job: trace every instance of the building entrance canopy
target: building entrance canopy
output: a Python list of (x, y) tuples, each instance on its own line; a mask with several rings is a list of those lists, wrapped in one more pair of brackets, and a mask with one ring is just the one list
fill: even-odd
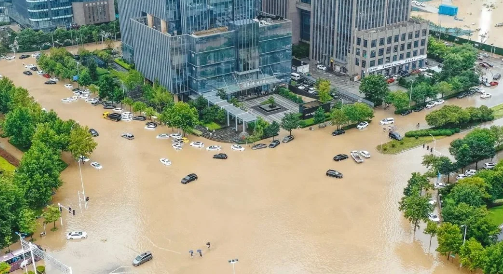
[(227, 122), (229, 126), (229, 115), (234, 116), (236, 121), (236, 131), (237, 129), (237, 122), (239, 118), (243, 123), (243, 132), (245, 128), (244, 124), (257, 121), (257, 116), (251, 114), (236, 107), (230, 103), (216, 95), (216, 92), (213, 91), (208, 93), (204, 94), (204, 98), (210, 103), (219, 107), (223, 109), (227, 112)]
[(266, 85), (269, 85), (281, 83), (281, 80), (273, 76), (267, 76), (265, 77), (259, 77), (259, 79), (248, 80), (246, 81), (241, 81), (234, 84), (228, 85), (222, 88), (227, 94), (232, 94), (245, 90)]

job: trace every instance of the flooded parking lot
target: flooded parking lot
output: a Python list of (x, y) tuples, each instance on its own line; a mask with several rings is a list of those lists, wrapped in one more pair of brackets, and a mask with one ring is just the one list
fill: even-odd
[[(175, 132), (165, 127), (149, 130), (144, 129), (144, 122), (133, 121), (116, 123), (102, 118), (103, 108), (83, 102), (62, 103), (61, 99), (72, 95), (62, 84), (44, 85), (44, 78), (38, 75), (28, 76), (22, 74), (24, 60), (7, 61), (1, 60), (0, 74), (12, 79), (15, 84), (27, 88), (43, 108), (55, 110), (62, 119), (72, 119), (99, 131), (98, 146), (82, 169), (86, 195), (90, 197), (89, 207), (72, 216), (63, 211), (63, 227), (36, 242), (46, 248), (47, 252), (73, 268), (74, 273), (108, 273), (122, 266), (129, 266), (136, 253), (150, 250), (155, 258), (151, 261), (129, 272), (136, 273), (231, 273), (232, 267), (227, 260), (238, 258), (236, 273), (459, 273), (458, 266), (433, 253), (435, 243), (428, 252), (429, 237), (418, 231), (414, 242), (411, 228), (398, 210), (398, 202), (411, 172), (425, 170), (420, 164), (426, 150), (419, 148), (397, 155), (381, 155), (374, 149), (378, 145), (389, 140), (376, 121), (389, 116), (396, 118), (396, 127), (401, 133), (414, 128), (418, 121), (423, 127), (426, 110), (405, 117), (393, 115), (391, 111), (376, 110), (374, 121), (366, 130), (349, 129), (345, 135), (332, 137), (330, 133), (333, 127), (311, 131), (302, 129), (294, 131), (295, 141), (275, 148), (253, 151), (247, 146), (244, 152), (230, 151), (230, 144), (220, 144), (229, 157), (226, 161), (211, 159), (214, 153), (186, 146), (180, 152), (171, 148), (171, 141), (156, 139), (157, 134)], [(77, 192), (81, 190), (78, 164), (65, 156), (70, 165), (62, 174), (63, 185), (54, 197), (54, 201), (78, 209)], [(449, 100), (446, 104), (468, 106), (486, 104), (490, 106), (503, 102), (502, 87), (492, 88), (493, 97), (486, 101), (476, 97)], [(360, 165), (351, 160), (333, 162), (333, 156), (340, 153), (348, 154), (352, 150), (368, 150), (372, 157)], [(89, 236), (87, 240), (67, 241), (63, 233), (72, 230), (85, 230)], [(452, 137), (437, 141), (437, 150), (446, 154)], [(196, 173), (200, 179), (187, 185), (180, 184), (180, 179), (190, 173)], [(336, 169), (344, 174), (343, 180), (325, 177), (326, 169)], [(203, 257), (190, 258), (188, 251), (202, 249)], [(119, 136), (126, 132), (134, 133), (136, 139), (129, 141)], [(207, 146), (217, 143), (191, 136), (190, 141), (202, 141)], [(88, 165), (92, 161), (98, 161), (104, 168), (97, 170)], [(158, 162), (160, 158), (168, 158), (173, 164), (167, 167)], [(210, 251), (204, 246), (209, 240), (211, 245)]]

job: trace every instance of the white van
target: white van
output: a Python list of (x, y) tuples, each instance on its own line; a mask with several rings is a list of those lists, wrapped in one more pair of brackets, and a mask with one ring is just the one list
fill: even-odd
[(291, 79), (297, 81), (301, 79), (299, 78), (301, 78), (299, 74), (295, 73), (291, 73)]

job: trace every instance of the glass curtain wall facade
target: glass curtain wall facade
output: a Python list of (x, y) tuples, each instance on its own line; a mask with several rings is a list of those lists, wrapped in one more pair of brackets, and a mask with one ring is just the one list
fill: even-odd
[(32, 27), (38, 29), (52, 28), (54, 27), (67, 25), (72, 22), (73, 15), (72, 0), (39, 0), (35, 1), (31, 0), (16, 0), (12, 2), (16, 13), (21, 16), (28, 19)]
[(157, 80), (171, 91), (178, 94), (201, 94), (222, 88), (229, 93), (239, 92), (247, 88), (269, 88), (269, 84), (289, 80), (291, 53), (291, 23), (287, 20), (259, 13), (260, 1), (254, 0), (151, 0), (148, 4), (140, 5), (134, 0), (119, 0), (120, 19), (123, 41), (123, 56), (129, 61), (135, 63), (136, 67), (149, 80)]

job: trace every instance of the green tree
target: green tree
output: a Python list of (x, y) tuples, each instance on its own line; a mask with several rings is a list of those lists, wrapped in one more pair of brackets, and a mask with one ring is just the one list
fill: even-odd
[(33, 135), (35, 131), (36, 122), (34, 118), (30, 109), (26, 107), (20, 107), (15, 109), (7, 114), (3, 123), (2, 127), (5, 135), (10, 137), (10, 142), (14, 145), (26, 149), (31, 146), (31, 140)]
[(442, 98), (445, 95), (451, 95), (453, 90), (453, 89), (452, 85), (447, 82), (443, 81), (435, 84), (433, 88), (435, 89), (437, 93), (441, 94)]
[(147, 106), (144, 102), (138, 101), (137, 101), (133, 103), (133, 111), (136, 112), (144, 112), (147, 107)]
[(26, 233), (30, 235), (31, 239), (33, 239), (33, 234), (36, 230), (38, 225), (37, 224), (35, 213), (33, 210), (27, 208), (23, 208), (20, 212), (19, 216), (17, 220), (17, 224), (20, 232)]
[(332, 124), (336, 125), (338, 130), (341, 126), (342, 126), (348, 123), (348, 119), (343, 110), (341, 109), (333, 108), (335, 109), (332, 109), (330, 116)]
[(117, 85), (111, 76), (107, 75), (103, 75), (101, 79), (98, 84), (99, 90), (99, 95), (100, 99), (105, 99), (109, 98), (113, 96), (113, 93), (117, 86)]
[(198, 118), (198, 114), (196, 109), (188, 104), (183, 102), (178, 102), (172, 107), (166, 108), (167, 112), (167, 118), (170, 122), (173, 127), (178, 128), (182, 130), (184, 134), (192, 129), (199, 123)]
[(159, 85), (156, 85), (153, 90), (153, 92), (151, 102), (155, 106), (156, 110), (160, 111), (166, 107), (170, 107), (174, 104), (173, 95), (166, 89)]
[(315, 124), (319, 124), (325, 122), (325, 113), (323, 108), (321, 107), (319, 107), (315, 112), (313, 119)]
[(297, 113), (288, 113), (282, 118), (281, 123), (281, 128), (282, 128), (287, 131), (289, 131), (289, 135), (292, 135), (292, 130), (298, 128), (300, 123), (300, 115)]
[(321, 103), (326, 103), (332, 100), (332, 96), (331, 98), (330, 93), (331, 88), (330, 86), (331, 84), (329, 80), (322, 79), (318, 84), (317, 87), (318, 92), (319, 100)]
[(128, 90), (134, 90), (141, 86), (144, 82), (144, 78), (142, 74), (139, 71), (135, 70), (130, 70), (128, 72), (124, 82)]
[(0, 262), (0, 274), (9, 274), (10, 272), (11, 267), (8, 263), (4, 262)]
[(52, 222), (53, 223), (53, 227), (54, 228), (50, 229), (54, 231), (57, 230), (55, 223), (61, 217), (61, 213), (58, 207), (53, 205), (48, 205), (46, 209), (43, 213), (42, 215), (44, 219), (44, 223), (46, 223), (47, 224)]
[(485, 274), (499, 274), (503, 273), (503, 241), (501, 241), (491, 246), (487, 247), (485, 255), (486, 255), (486, 259), (483, 268)]
[(418, 104), (424, 103), (425, 102), (427, 97), (431, 94), (432, 90), (431, 86), (427, 83), (426, 82), (422, 82), (413, 87), (412, 90), (411, 99)]
[(129, 106), (130, 108), (130, 112), (132, 109), (132, 107), (134, 103), (134, 100), (132, 98), (128, 97), (124, 98), (121, 102), (121, 104), (124, 104)]
[(437, 223), (432, 221), (428, 220), (427, 225), (424, 231), (425, 234), (430, 235), (429, 248), (431, 247), (431, 242), (433, 237), (437, 234), (438, 228), (438, 227)]
[(465, 203), (471, 206), (478, 207), (485, 205), (485, 200), (489, 198), (489, 195), (486, 191), (486, 185), (483, 179), (479, 178), (471, 177), (473, 178), (467, 178), (460, 181), (454, 186), (450, 192), (447, 197), (452, 200), (457, 204), (461, 203)]
[(438, 110), (435, 110), (426, 115), (426, 120), (428, 124), (433, 127), (444, 127), (442, 126), (453, 127), (462, 124), (464, 124), (470, 121), (470, 113), (466, 110), (465, 110), (458, 106), (452, 105), (447, 105)]
[(376, 105), (381, 105), (383, 101), (386, 97), (389, 92), (389, 90), (387, 82), (383, 75), (378, 74), (376, 75), (369, 75), (362, 79), (359, 89), (361, 94), (362, 92), (365, 96), (365, 98), (372, 102)]
[(145, 115), (150, 119), (151, 119), (153, 118), (151, 117), (156, 115), (156, 110), (155, 112), (154, 108), (150, 107), (147, 107), (145, 110)]
[(416, 230), (419, 226), (419, 221), (427, 221), (429, 216), (433, 209), (431, 204), (429, 204), (429, 197), (420, 196), (418, 192), (410, 196), (404, 196), (399, 203), (399, 210), (403, 212), (404, 216), (414, 227), (414, 236)]
[(81, 73), (79, 78), (78, 80), (78, 84), (82, 86), (87, 87), (92, 84), (92, 80), (90, 75), (88, 69), (84, 69)]
[(427, 190), (431, 189), (431, 185), (427, 177), (417, 172), (414, 172), (409, 180), (408, 179), (407, 185), (404, 189), (404, 193), (403, 191), (404, 196), (411, 196), (420, 193), (424, 190)]
[(431, 154), (427, 154), (423, 156), (422, 166), (423, 165), (430, 169), (429, 170), (426, 175), (429, 177), (436, 177), (438, 173), (439, 173), (446, 176), (449, 182), (450, 173), (456, 170), (457, 168), (455, 164), (451, 162), (450, 158), (445, 156), (438, 156)]
[(495, 153), (496, 153), (495, 148), (496, 138), (489, 129), (482, 129), (478, 128), (473, 130), (464, 137), (463, 140), (469, 147), (470, 149), (473, 161), (475, 161), (477, 169), (478, 161), (494, 157)]
[(70, 135), (70, 139), (68, 148), (73, 157), (77, 160), (81, 156), (89, 157), (94, 150), (97, 146), (97, 143), (89, 132), (89, 128), (87, 126), (83, 127), (77, 124), (71, 131)]
[(4, 114), (10, 111), (11, 110), (10, 106), (10, 102), (14, 99), (13, 98), (15, 87), (12, 81), (6, 77), (3, 77), (0, 81), (0, 113), (4, 113)]
[(271, 107), (275, 107), (276, 103), (275, 104), (275, 100), (273, 96), (270, 96), (267, 100), (263, 102), (263, 104), (267, 104)]
[(33, 144), (39, 142), (49, 147), (50, 148), (60, 152), (66, 148), (66, 144), (68, 140), (64, 138), (65, 136), (58, 135), (55, 130), (52, 129), (52, 124), (48, 123), (39, 123), (37, 127), (32, 139)]
[(10, 110), (13, 110), (17, 108), (24, 107), (31, 108), (31, 107), (34, 103), (34, 99), (30, 96), (28, 90), (25, 89), (20, 87), (15, 87), (17, 88), (14, 88), (12, 99), (9, 106)]
[(224, 91), (226, 90), (221, 89), (217, 89), (217, 96), (223, 100), (227, 100), (228, 98), (228, 96), (226, 92)]
[(4, 172), (0, 177), (0, 237), (0, 248), (6, 247), (10, 245), (11, 237), (13, 234), (13, 229), (16, 225), (16, 219), (19, 214), (19, 210), (23, 207), (24, 203), (23, 192), (15, 183), (14, 185), (12, 174)]
[(409, 94), (403, 91), (396, 91), (394, 92), (390, 92), (386, 100), (390, 103), (394, 105), (396, 110), (400, 111), (408, 107), (409, 105)]
[(460, 248), (460, 261), (462, 265), (470, 271), (474, 271), (483, 267), (487, 258), (486, 253), (484, 248), (478, 241), (473, 238), (468, 239)]
[(353, 123), (357, 123), (368, 120), (372, 119), (374, 115), (373, 113), (373, 109), (371, 108), (367, 105), (363, 103), (353, 103), (355, 104), (347, 105), (343, 106), (342, 109), (343, 112), (347, 118), (348, 121)]
[(96, 62), (91, 58), (89, 58), (87, 62), (88, 63), (88, 67), (89, 75), (90, 76), (92, 81), (96, 83), (99, 79), (99, 75), (98, 75)]
[(451, 142), (449, 150), (456, 160), (456, 165), (457, 167), (462, 169), (462, 170), (468, 165), (473, 162), (473, 159), (471, 151), (469, 146), (460, 139), (458, 139)]
[(503, 178), (503, 170), (497, 169), (493, 169), (495, 170), (483, 170), (478, 172), (476, 176), (483, 179), (486, 185), (486, 190), (489, 195), (489, 201), (493, 201), (497, 199), (502, 196), (503, 196), (503, 185), (501, 182), (501, 178)]
[(264, 133), (265, 137), (272, 137), (274, 142), (275, 139), (275, 136), (277, 136), (279, 132), (280, 128), (280, 124), (275, 121), (272, 122), (272, 123), (267, 126), (264, 130)]
[(458, 253), (463, 241), (463, 236), (461, 233), (459, 226), (447, 222), (443, 222), (439, 227), (437, 232), (438, 246), (436, 250), (441, 254), (446, 255), (448, 259), (451, 253)]

